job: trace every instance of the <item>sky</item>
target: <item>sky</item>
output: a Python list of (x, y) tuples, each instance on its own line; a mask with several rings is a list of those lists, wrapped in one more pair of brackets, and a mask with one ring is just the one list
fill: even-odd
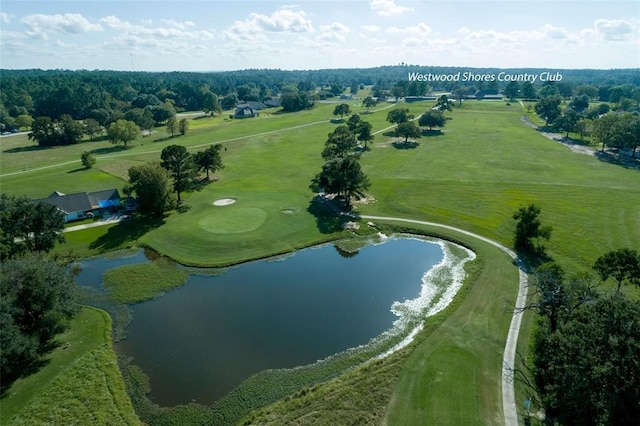
[(261, 68), (296, 70), (336, 68), (364, 68), (404, 63), (413, 65), (506, 68), (584, 69), (640, 68), (640, 2), (633, 0), (557, 0), (552, 2), (533, 0), (490, 1), (480, 0), (326, 0), (322, 1), (224, 0), (107, 0), (61, 1), (0, 0), (0, 69), (62, 69), (160, 71), (213, 71)]

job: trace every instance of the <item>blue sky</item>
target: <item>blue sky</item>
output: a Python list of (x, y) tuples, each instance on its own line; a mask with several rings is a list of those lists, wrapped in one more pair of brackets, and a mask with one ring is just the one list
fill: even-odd
[(574, 68), (640, 68), (640, 2), (632, 0), (595, 1), (557, 1), (513, 0), (509, 1), (461, 0), (446, 1), (376, 0), (273, 1), (205, 0), (170, 1), (110, 0), (59, 1), (1, 0), (0, 5), (0, 68), (99, 69), (149, 71), (202, 71), (265, 68), (293, 69), (358, 68), (404, 63), (428, 66)]

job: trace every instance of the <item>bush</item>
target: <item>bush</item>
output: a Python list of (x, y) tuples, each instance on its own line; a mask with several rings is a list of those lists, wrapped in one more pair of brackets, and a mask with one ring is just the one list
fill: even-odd
[(90, 169), (96, 162), (95, 156), (94, 158), (91, 153), (86, 151), (83, 151), (81, 155), (81, 161), (83, 165), (86, 169)]

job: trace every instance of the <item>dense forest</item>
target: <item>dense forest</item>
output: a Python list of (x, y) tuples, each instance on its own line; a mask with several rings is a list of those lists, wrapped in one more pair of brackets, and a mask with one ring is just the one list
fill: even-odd
[[(637, 69), (602, 70), (482, 69), (450, 67), (425, 67), (414, 65), (398, 65), (373, 68), (286, 71), (274, 69), (254, 69), (238, 71), (201, 73), (193, 72), (143, 72), (43, 70), (1, 70), (0, 89), (0, 122), (4, 130), (28, 129), (35, 117), (47, 117), (56, 121), (66, 114), (76, 120), (94, 119), (103, 126), (122, 118), (129, 112), (129, 118), (134, 118), (147, 109), (169, 108), (169, 103), (176, 111), (230, 109), (240, 101), (261, 101), (276, 95), (291, 93), (304, 93), (316, 100), (329, 98), (350, 90), (354, 91), (363, 86), (374, 86), (374, 96), (424, 95), (433, 91), (452, 91), (461, 86), (459, 82), (437, 82), (409, 81), (409, 73), (436, 73), (440, 74), (466, 72), (496, 74), (503, 70), (512, 73), (562, 73), (562, 81), (555, 82), (562, 96), (569, 99), (577, 89), (582, 88), (599, 100), (609, 101), (611, 94), (628, 98), (639, 97), (640, 75)], [(496, 81), (465, 82), (464, 93), (478, 95), (502, 93), (508, 83)], [(530, 86), (528, 96), (536, 96), (537, 83)], [(157, 123), (166, 115), (160, 110), (154, 119)], [(301, 104), (309, 107), (309, 101)]]

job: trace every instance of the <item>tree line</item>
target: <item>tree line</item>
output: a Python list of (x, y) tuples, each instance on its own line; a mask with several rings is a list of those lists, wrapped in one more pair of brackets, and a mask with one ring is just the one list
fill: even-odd
[[(640, 302), (636, 297), (627, 296), (621, 289), (627, 283), (640, 287), (640, 254), (636, 249), (622, 248), (603, 253), (592, 265), (594, 274), (587, 271), (568, 276), (562, 267), (546, 255), (542, 241), (551, 238), (552, 228), (540, 220), (541, 209), (533, 203), (516, 211), (512, 217), (517, 220), (513, 247), (531, 264), (542, 261), (533, 271), (527, 303), (519, 311), (531, 310), (536, 313), (537, 321), (532, 337), (532, 360), (517, 377), (526, 384), (535, 396), (537, 405), (542, 406), (547, 424), (582, 425), (635, 425), (640, 417)], [(616, 290), (598, 288), (601, 284), (612, 280)]]
[[(404, 65), (356, 69), (335, 69), (294, 71), (272, 70), (248, 70), (204, 73), (184, 72), (142, 72), (39, 70), (3, 70), (0, 82), (0, 123), (4, 129), (29, 128), (28, 120), (47, 116), (53, 121), (58, 120), (65, 114), (76, 120), (94, 119), (103, 127), (119, 119), (133, 121), (143, 129), (151, 118), (157, 123), (167, 119), (162, 117), (169, 105), (179, 112), (201, 110), (215, 112), (219, 107), (225, 110), (233, 108), (240, 101), (260, 101), (279, 94), (307, 94), (311, 101), (336, 96), (348, 89), (353, 93), (362, 86), (374, 86), (374, 96), (381, 98), (385, 96), (419, 96), (434, 90), (455, 91), (471, 94), (499, 93), (507, 88), (495, 82), (479, 82), (464, 87), (452, 82), (442, 82), (429, 86), (424, 82), (408, 82), (407, 74), (413, 72), (454, 73), (462, 70), (480, 73), (497, 73), (499, 69), (465, 69), (458, 67), (429, 67)], [(612, 96), (629, 85), (640, 86), (640, 79), (636, 70), (560, 70), (564, 78), (557, 85), (565, 94), (567, 90), (591, 90), (588, 86), (597, 86), (599, 99), (609, 102), (608, 93)], [(542, 70), (528, 69), (519, 71), (535, 73)], [(529, 93), (527, 98), (535, 98), (534, 94)]]
[(16, 379), (37, 370), (42, 363), (42, 357), (56, 346), (54, 336), (66, 329), (68, 322), (78, 310), (76, 303), (77, 289), (73, 276), (66, 266), (45, 256), (57, 243), (63, 241), (64, 214), (51, 204), (42, 201), (36, 202), (26, 197), (15, 197), (2, 193), (0, 197), (0, 320), (1, 327), (0, 340), (0, 395), (4, 393)]
[(574, 97), (562, 108), (563, 98), (555, 91), (550, 91), (548, 95), (542, 98), (535, 104), (534, 108), (537, 115), (545, 120), (545, 126), (565, 133), (565, 137), (569, 137), (570, 132), (578, 133), (581, 140), (587, 135), (591, 135), (602, 147), (603, 152), (606, 146), (619, 152), (628, 151), (633, 158), (637, 149), (640, 145), (640, 91), (628, 87), (629, 91), (616, 93), (614, 104), (601, 103), (591, 106), (591, 97), (585, 93)]

